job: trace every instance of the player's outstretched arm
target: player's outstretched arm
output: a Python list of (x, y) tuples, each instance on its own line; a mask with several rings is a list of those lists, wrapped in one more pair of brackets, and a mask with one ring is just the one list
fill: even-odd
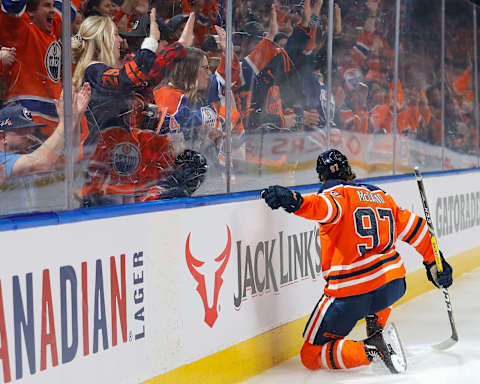
[(282, 206), (287, 212), (291, 213), (295, 212), (299, 210), (303, 202), (303, 198), (299, 192), (293, 191), (285, 187), (274, 185), (276, 186), (271, 186), (261, 191), (261, 196), (265, 201), (268, 206), (272, 209), (277, 209)]

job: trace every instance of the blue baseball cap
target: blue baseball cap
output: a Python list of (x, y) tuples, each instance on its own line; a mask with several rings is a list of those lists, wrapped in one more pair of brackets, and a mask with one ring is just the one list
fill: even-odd
[(48, 125), (46, 124), (35, 123), (32, 118), (31, 112), (26, 108), (20, 105), (11, 105), (0, 109), (0, 131), (10, 130), (22, 128), (33, 127), (42, 127)]

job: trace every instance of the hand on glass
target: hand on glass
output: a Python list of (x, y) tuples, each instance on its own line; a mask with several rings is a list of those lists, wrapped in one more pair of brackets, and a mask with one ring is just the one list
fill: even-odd
[(86, 111), (91, 97), (91, 88), (89, 82), (84, 82), (80, 90), (77, 92), (74, 91), (72, 95), (73, 109), (73, 115), (77, 115), (79, 116), (83, 115)]
[[(74, 127), (78, 123), (82, 115), (86, 112), (91, 96), (91, 88), (89, 83), (86, 81), (78, 91), (74, 90), (72, 92), (72, 119)], [(56, 102), (56, 108), (58, 116), (60, 121), (64, 121), (64, 105), (63, 90), (60, 97)]]

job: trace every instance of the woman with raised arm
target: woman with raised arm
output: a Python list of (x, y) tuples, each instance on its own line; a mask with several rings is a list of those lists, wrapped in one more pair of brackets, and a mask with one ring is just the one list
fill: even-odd
[(76, 66), (73, 77), (73, 84), (75, 88), (79, 88), (83, 82), (90, 82), (92, 89), (92, 97), (87, 114), (87, 118), (90, 134), (86, 144), (91, 145), (95, 143), (95, 139), (102, 130), (111, 126), (122, 126), (128, 129), (131, 124), (130, 120), (134, 97), (134, 93), (140, 93), (153, 83), (157, 83), (171, 71), (176, 63), (185, 57), (186, 53), (185, 47), (190, 45), (192, 39), (187, 28), (178, 41), (170, 45), (157, 56), (156, 51), (160, 35), (155, 14), (155, 8), (150, 15), (151, 26), (149, 37), (145, 38), (144, 42), (132, 61), (127, 62), (120, 66), (120, 49), (121, 39), (118, 33), (117, 28), (110, 18), (101, 16), (92, 16), (86, 19), (81, 25), (78, 33), (72, 39), (72, 52)]
[(147, 128), (144, 118), (150, 111), (145, 111), (141, 96), (164, 78), (186, 54), (186, 48), (192, 44), (194, 16), (191, 15), (181, 36), (178, 41), (168, 46), (157, 55), (156, 51), (160, 34), (156, 18), (156, 12), (153, 8), (150, 15), (150, 24), (149, 37), (145, 38), (133, 60), (127, 61), (120, 65), (120, 39), (116, 26), (109, 17), (93, 16), (86, 19), (80, 27), (78, 34), (73, 37), (72, 45), (73, 55), (76, 65), (73, 80), (74, 87), (78, 87), (84, 82), (90, 82), (92, 89), (92, 98), (86, 115), (89, 133), (83, 147), (85, 159), (88, 163), (86, 180), (82, 192), (85, 206), (112, 204), (120, 204), (138, 201), (144, 192), (177, 171), (175, 167), (176, 155), (172, 149), (170, 138), (155, 131), (156, 125), (151, 123)]

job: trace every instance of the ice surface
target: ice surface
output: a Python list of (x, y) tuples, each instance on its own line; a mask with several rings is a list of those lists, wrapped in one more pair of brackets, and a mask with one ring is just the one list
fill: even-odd
[[(351, 370), (335, 371), (324, 370), (310, 371), (303, 367), (298, 356), (272, 368), (267, 371), (244, 382), (248, 384), (318, 383), (325, 384), (335, 383), (368, 384), (398, 383), (419, 384), (461, 384), (480, 383), (480, 268), (457, 278), (449, 290), (452, 302), (454, 315), (459, 335), (459, 342), (446, 351), (435, 351), (432, 346), (450, 337), (451, 332), (443, 296), (440, 290), (430, 291), (394, 309), (390, 318), (396, 325), (405, 349), (408, 367), (405, 374), (393, 375), (379, 362), (367, 367), (359, 367)], [(354, 340), (364, 338), (364, 329), (355, 329), (351, 335)]]

